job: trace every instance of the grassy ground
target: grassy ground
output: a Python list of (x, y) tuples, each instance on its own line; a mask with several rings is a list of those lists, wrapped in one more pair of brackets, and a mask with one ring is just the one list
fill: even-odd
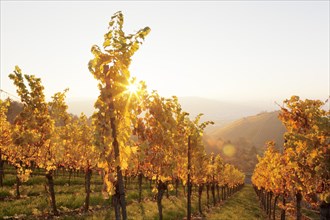
[[(101, 191), (103, 186), (100, 175), (92, 175), (91, 188), (92, 191), (90, 200), (91, 210), (87, 213), (82, 212), (85, 197), (84, 186), (84, 177), (82, 173), (79, 176), (71, 178), (70, 185), (68, 176), (59, 176), (55, 177), (56, 203), (61, 215), (58, 219), (67, 219), (65, 220), (82, 219), (90, 220), (97, 219), (114, 219), (114, 213), (109, 199), (104, 199)], [(15, 199), (15, 176), (7, 173), (4, 183), (4, 187), (0, 189), (0, 219), (45, 219), (49, 217), (51, 212), (48, 196), (45, 188), (47, 179), (43, 176), (34, 176), (21, 186), (21, 199)], [(204, 217), (198, 219), (224, 220), (228, 219), (233, 220), (240, 219), (244, 220), (265, 219), (267, 218), (259, 206), (259, 203), (251, 185), (246, 185), (243, 189), (232, 196), (229, 199), (214, 207), (207, 208), (206, 201), (206, 193), (203, 192), (202, 202), (203, 206)], [(147, 219), (158, 219), (158, 211), (156, 202), (153, 194), (147, 181), (143, 181), (143, 201), (138, 203), (137, 178), (127, 185), (126, 195), (127, 209), (129, 219)], [(174, 191), (169, 192), (169, 197), (164, 196), (163, 201), (163, 215), (164, 219), (182, 220), (186, 215), (186, 197), (184, 194), (182, 186), (179, 186), (179, 195), (177, 198)], [(198, 205), (196, 188), (192, 196), (192, 212), (194, 216), (198, 217)], [(211, 193), (210, 194), (210, 200), (212, 200)]]
[[(69, 186), (69, 180), (68, 176), (59, 176), (54, 178), (55, 185), (56, 203), (61, 215), (60, 219), (113, 219), (114, 215), (110, 200), (103, 197), (102, 192), (102, 183), (100, 175), (93, 175), (91, 183), (91, 189), (92, 191), (90, 201), (91, 211), (85, 215), (81, 210), (84, 204), (85, 195), (84, 186), (84, 177), (82, 174), (77, 177), (72, 177)], [(42, 219), (51, 213), (50, 203), (46, 189), (46, 178), (43, 176), (32, 176), (28, 182), (22, 184), (20, 188), (21, 196), (20, 200), (15, 198), (15, 185), (16, 177), (10, 174), (6, 174), (4, 182), (4, 187), (0, 188), (0, 219), (7, 218), (11, 219), (15, 216), (24, 219), (34, 219), (38, 217)], [(129, 219), (157, 219), (158, 213), (157, 204), (153, 198), (154, 196), (148, 182), (144, 181), (142, 195), (145, 198), (142, 203), (138, 203), (137, 180), (133, 180), (127, 187), (127, 192), (126, 196), (128, 216), (133, 216)], [(163, 204), (163, 211), (164, 219), (181, 219), (185, 216), (186, 208), (186, 200), (181, 186), (179, 193), (179, 197), (174, 197), (175, 191), (169, 192), (169, 199), (164, 195)], [(197, 198), (193, 196), (193, 211), (197, 210)], [(204, 203), (207, 200), (203, 198)]]
[[(21, 198), (16, 200), (16, 190), (15, 186), (16, 182), (16, 176), (7, 173), (4, 180), (4, 187), (0, 188), (0, 219), (10, 216), (20, 215), (25, 218), (31, 215), (41, 215), (50, 213), (50, 208), (48, 194), (46, 191), (46, 178), (43, 176), (32, 176), (28, 182), (22, 184), (20, 188)], [(67, 176), (63, 177), (64, 176), (55, 177), (54, 184), (55, 182), (55, 189), (57, 206), (61, 212), (80, 208), (84, 203), (85, 194), (84, 191), (84, 179), (82, 175), (78, 177), (72, 177), (69, 186), (69, 179)], [(102, 184), (100, 177), (95, 175), (92, 180), (92, 185), (91, 187), (92, 191), (90, 200), (91, 206), (105, 206), (110, 203), (106, 200), (104, 200), (101, 192)]]
[(206, 215), (206, 219), (223, 220), (249, 220), (266, 219), (265, 215), (260, 208), (256, 195), (251, 185), (246, 185), (242, 190), (238, 192), (226, 201), (220, 206), (218, 206), (210, 210)]
[[(105, 200), (102, 194), (102, 182), (100, 176), (93, 174), (91, 188), (92, 190), (90, 203), (91, 205), (91, 211), (86, 214), (81, 211), (83, 206), (85, 197), (84, 186), (84, 178), (82, 174), (77, 177), (72, 177), (70, 186), (68, 176), (58, 176), (54, 178), (56, 197), (56, 203), (61, 215), (59, 219), (114, 219), (114, 213), (109, 199)], [(0, 219), (7, 218), (11, 219), (15, 216), (22, 219), (45, 219), (51, 212), (49, 199), (46, 190), (46, 178), (43, 176), (32, 176), (29, 181), (20, 186), (21, 196), (20, 200), (15, 198), (15, 176), (11, 174), (6, 174), (4, 182), (4, 187), (0, 189)], [(129, 219), (158, 219), (158, 211), (156, 202), (148, 182), (144, 181), (142, 194), (144, 199), (142, 203), (137, 202), (138, 197), (137, 184), (136, 179), (127, 185), (127, 195), (126, 193), (127, 209)], [(169, 192), (169, 197), (164, 196), (163, 201), (163, 215), (164, 219), (183, 219), (186, 214), (186, 198), (184, 194), (182, 186), (179, 187), (179, 195), (177, 198), (174, 191)], [(196, 190), (192, 197), (192, 212), (196, 217), (197, 213), (198, 201)], [(202, 202), (203, 206), (203, 210), (207, 210), (206, 203), (206, 193), (203, 193)]]

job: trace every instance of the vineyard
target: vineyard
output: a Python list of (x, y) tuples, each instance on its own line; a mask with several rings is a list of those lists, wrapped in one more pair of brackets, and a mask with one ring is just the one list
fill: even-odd
[[(147, 93), (145, 82), (137, 82), (135, 78), (130, 78), (129, 66), (132, 56), (137, 50), (151, 29), (146, 27), (131, 35), (125, 35), (123, 31), (123, 15), (119, 11), (112, 18), (109, 24), (109, 32), (104, 35), (103, 51), (97, 46), (92, 47), (93, 58), (89, 63), (89, 70), (99, 82), (100, 95), (95, 103), (95, 112), (90, 120), (83, 114), (79, 117), (74, 117), (67, 112), (68, 107), (65, 101), (67, 90), (54, 94), (50, 102), (46, 103), (40, 78), (30, 75), (23, 74), (20, 68), (16, 66), (14, 72), (9, 75), (17, 89), (23, 108), (11, 125), (6, 119), (7, 108), (11, 100), (1, 101), (1, 162), (0, 185), (4, 186), (4, 162), (16, 170), (16, 198), (21, 198), (23, 183), (29, 183), (30, 176), (37, 172), (46, 178), (46, 190), (53, 215), (57, 216), (61, 214), (57, 200), (60, 195), (54, 188), (58, 183), (55, 177), (62, 169), (69, 173), (84, 172), (85, 199), (81, 205), (85, 212), (89, 212), (91, 203), (94, 205), (95, 198), (91, 191), (92, 174), (98, 173), (102, 182), (101, 190), (105, 200), (110, 198), (116, 219), (128, 219), (127, 210), (127, 192), (125, 186), (128, 180), (135, 177), (138, 181), (136, 190), (139, 202), (143, 200), (142, 179), (148, 180), (157, 205), (159, 219), (163, 219), (163, 206), (162, 202), (165, 192), (178, 189), (179, 185), (187, 186), (187, 219), (191, 218), (191, 197), (192, 187), (198, 187), (198, 210), (202, 215), (202, 192), (207, 191), (207, 205), (212, 194), (213, 206), (220, 201), (220, 190), (222, 201), (240, 188), (244, 182), (244, 174), (229, 164), (225, 164), (219, 155), (206, 155), (202, 140), (203, 131), (210, 121), (200, 122), (201, 114), (191, 121), (188, 113), (183, 111), (176, 97), (164, 99), (155, 92)], [(39, 208), (28, 211), (39, 213)]]
[[(139, 219), (224, 219), (219, 214), (224, 203), (237, 202), (234, 196), (243, 195), (253, 198), (249, 192), (250, 186), (244, 186), (245, 174), (230, 164), (224, 162), (220, 155), (206, 154), (203, 138), (204, 129), (214, 122), (202, 120), (203, 113), (192, 119), (182, 108), (177, 97), (163, 98), (156, 91), (148, 92), (146, 83), (130, 76), (129, 68), (132, 57), (142, 44), (150, 31), (149, 27), (143, 28), (133, 34), (126, 35), (123, 30), (123, 14), (118, 12), (112, 16), (102, 47), (94, 45), (91, 50), (93, 56), (88, 65), (89, 71), (98, 81), (99, 95), (94, 105), (95, 111), (90, 119), (82, 113), (79, 117), (68, 113), (68, 106), (65, 100), (69, 89), (54, 94), (51, 101), (47, 102), (44, 93), (44, 88), (40, 78), (26, 74), (17, 66), (9, 76), (16, 88), (23, 108), (10, 124), (7, 118), (8, 110), (12, 100), (0, 100), (1, 129), (0, 137), (0, 218), (11, 219), (41, 219), (57, 217), (70, 218)], [(324, 102), (309, 100), (303, 101), (294, 95), (290, 100), (286, 100), (281, 108), (280, 118), (286, 127), (284, 150), (275, 147), (275, 143), (269, 141), (267, 150), (259, 160), (252, 177), (253, 187), (265, 212), (253, 215), (255, 219), (271, 218), (276, 220), (276, 210), (281, 212), (280, 218), (284, 219), (289, 215), (296, 214), (296, 219), (302, 219), (301, 202), (315, 209), (319, 206), (322, 219), (329, 219), (330, 178), (329, 112), (322, 109)]]
[[(58, 170), (54, 176), (54, 181), (56, 197), (56, 203), (60, 214), (59, 219), (113, 219), (115, 218), (113, 209), (111, 205), (111, 198), (105, 199), (102, 192), (103, 186), (102, 176), (96, 173), (92, 175), (91, 182), (90, 207), (88, 212), (83, 211), (83, 207), (85, 200), (85, 190), (84, 185), (85, 181), (84, 172), (79, 172), (71, 173), (71, 178), (69, 172), (62, 170)], [(2, 199), (0, 209), (0, 219), (11, 219), (16, 217), (18, 219), (43, 219), (52, 217), (52, 213), (49, 206), (48, 191), (44, 189), (47, 183), (45, 177), (35, 170), (29, 180), (21, 185), (21, 199), (14, 198), (15, 188), (13, 187), (16, 181), (13, 169), (6, 167), (8, 171), (14, 174), (6, 174), (4, 184), (0, 191)], [(128, 219), (158, 219), (158, 213), (155, 195), (152, 191), (155, 181), (151, 181), (143, 177), (142, 186), (142, 199), (139, 203), (138, 182), (138, 177), (125, 178), (124, 186), (126, 195)], [(166, 190), (162, 203), (163, 207), (163, 219), (183, 219), (186, 215), (186, 204), (187, 189), (181, 184), (179, 184), (178, 190)], [(202, 204), (203, 214), (208, 216), (212, 216), (213, 204), (213, 198), (210, 189), (209, 194), (209, 199), (207, 202), (207, 192), (203, 193), (201, 200)], [(193, 191), (191, 199), (192, 216), (195, 218), (199, 216), (198, 205), (198, 187), (193, 187)], [(227, 193), (226, 200), (222, 199), (222, 194), (220, 190), (220, 204), (218, 201), (218, 195), (216, 194), (216, 207), (222, 207), (225, 201), (229, 201), (237, 196), (237, 192), (231, 196)]]
[(284, 136), (285, 140), (283, 152), (279, 152), (275, 147), (275, 143), (271, 142), (267, 143), (267, 149), (263, 157), (258, 158), (259, 162), (256, 166), (252, 178), (255, 189), (263, 207), (270, 218), (275, 219), (275, 215), (278, 199), (281, 198), (281, 219), (285, 219), (286, 211), (290, 211), (296, 213), (296, 219), (302, 219), (302, 214), (301, 209), (303, 199), (310, 207), (320, 207), (321, 219), (329, 219), (330, 214), (330, 145), (329, 113), (321, 108), (326, 104), (318, 100), (300, 100), (298, 96), (294, 96), (289, 100), (284, 101), (285, 106), (281, 108), (281, 112), (279, 116), (287, 130)]

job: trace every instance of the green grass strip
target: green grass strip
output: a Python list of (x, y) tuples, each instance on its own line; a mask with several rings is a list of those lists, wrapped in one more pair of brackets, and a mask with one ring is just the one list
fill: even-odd
[(251, 185), (245, 185), (243, 189), (233, 195), (222, 205), (213, 208), (206, 213), (206, 219), (215, 220), (251, 220), (266, 219), (265, 215), (261, 209), (258, 202), (257, 197)]

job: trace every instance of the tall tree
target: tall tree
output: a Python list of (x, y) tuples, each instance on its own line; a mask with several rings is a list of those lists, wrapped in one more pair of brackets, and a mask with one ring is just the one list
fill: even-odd
[[(17, 168), (19, 176), (22, 180), (27, 180), (28, 177), (31, 171), (30, 169), (33, 163), (40, 168), (45, 168), (51, 198), (51, 202), (54, 214), (59, 215), (56, 207), (53, 184), (52, 172), (57, 168), (54, 159), (54, 146), (51, 142), (51, 135), (53, 134), (54, 126), (54, 122), (51, 118), (49, 111), (49, 107), (47, 103), (43, 92), (44, 88), (41, 84), (41, 79), (36, 77), (33, 75), (23, 75), (19, 67), (16, 65), (14, 72), (8, 76), (13, 80), (15, 85), (17, 88), (17, 92), (20, 97), (23, 104), (23, 111), (15, 118), (15, 128), (13, 134), (13, 141), (17, 148), (18, 155), (17, 156), (17, 162), (15, 165)], [(25, 85), (25, 80), (27, 81), (29, 88)]]
[[(122, 218), (127, 219), (126, 205), (122, 171), (127, 168), (127, 163), (130, 151), (125, 145), (128, 141), (131, 135), (131, 115), (134, 107), (129, 103), (130, 97), (130, 92), (128, 88), (130, 84), (130, 73), (128, 69), (131, 62), (131, 58), (142, 43), (146, 35), (150, 32), (150, 28), (146, 27), (134, 34), (126, 35), (123, 30), (123, 15), (120, 11), (113, 15), (109, 24), (109, 31), (104, 35), (103, 52), (98, 46), (94, 45), (92, 51), (94, 57), (89, 63), (89, 69), (92, 74), (99, 82), (99, 86), (100, 94), (95, 104), (96, 111), (93, 116), (96, 130), (95, 135), (97, 147), (102, 150), (101, 158), (102, 162), (99, 164), (105, 171), (105, 181), (109, 193), (113, 195), (116, 219), (120, 219), (120, 207), (122, 214)], [(111, 169), (114, 165), (116, 167), (115, 172)]]

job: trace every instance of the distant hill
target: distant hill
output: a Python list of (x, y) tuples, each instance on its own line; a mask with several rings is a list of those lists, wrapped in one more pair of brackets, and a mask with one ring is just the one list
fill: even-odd
[(284, 142), (283, 137), (285, 129), (278, 117), (279, 111), (274, 112), (266, 112), (258, 114), (254, 116), (245, 117), (235, 121), (225, 126), (212, 131), (204, 136), (204, 142), (208, 153), (212, 152), (221, 154), (225, 161), (233, 164), (240, 169), (247, 173), (251, 173), (253, 170), (257, 162), (256, 154), (262, 155), (265, 149), (265, 142), (272, 140), (276, 142), (276, 146), (280, 149), (282, 148)]
[(284, 142), (283, 137), (284, 131), (285, 133), (285, 128), (282, 123), (278, 118), (279, 111), (274, 112), (266, 113), (261, 113), (257, 115), (243, 118), (239, 120), (233, 122), (208, 134), (210, 136), (216, 139), (221, 139), (225, 141), (237, 141), (243, 138), (254, 145), (258, 148), (263, 147), (266, 141), (273, 140), (277, 143), (278, 146), (282, 146)]
[(195, 117), (197, 114), (202, 113), (204, 114), (201, 120), (211, 120), (215, 122), (215, 125), (206, 127), (206, 133), (209, 133), (220, 128), (229, 123), (233, 121), (246, 116), (253, 115), (257, 114), (262, 111), (266, 110), (268, 108), (259, 103), (252, 103), (254, 102), (244, 103), (215, 100), (197, 97), (179, 97), (179, 101), (182, 107), (185, 111), (189, 112), (191, 117)]

